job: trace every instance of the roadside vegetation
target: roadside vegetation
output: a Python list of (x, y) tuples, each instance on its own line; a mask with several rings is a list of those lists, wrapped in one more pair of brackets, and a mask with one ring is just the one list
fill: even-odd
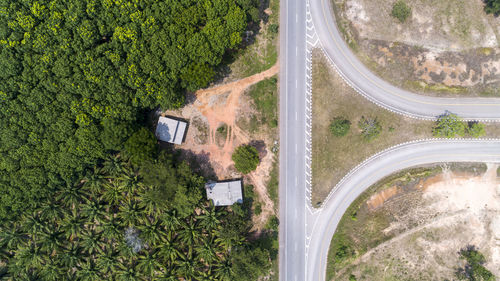
[[(476, 235), (466, 230), (480, 226), (465, 226), (464, 233), (455, 230), (463, 225), (459, 218), (451, 225), (447, 219), (444, 224), (437, 223), (441, 218), (457, 216), (456, 211), (433, 211), (436, 205), (448, 203), (440, 198), (433, 201), (430, 197), (424, 195), (426, 188), (447, 178), (441, 173), (448, 173), (466, 181), (473, 177), (482, 178), (487, 170), (486, 164), (460, 163), (450, 163), (445, 165), (431, 165), (404, 170), (385, 178), (362, 193), (350, 206), (344, 214), (331, 241), (328, 257), (327, 270), (327, 280), (400, 280), (427, 280), (431, 278), (437, 278), (441, 280), (458, 278), (462, 280), (492, 280), (489, 276), (493, 276), (484, 266), (486, 259), (476, 248), (462, 244), (462, 248), (450, 249), (451, 241), (467, 241)], [(486, 247), (491, 244), (485, 236), (480, 243)], [(489, 221), (486, 217), (484, 227), (489, 231)], [(435, 250), (446, 243), (445, 251)], [(428, 252), (431, 250), (442, 251), (438, 253)], [(420, 260), (414, 267), (414, 260)], [(473, 210), (470, 215), (472, 218), (475, 214)], [(400, 244), (405, 244), (404, 251)], [(491, 186), (495, 186), (495, 178)], [(440, 274), (440, 279), (434, 274)], [(440, 264), (436, 267), (435, 261)], [(448, 236), (453, 234), (454, 238)]]
[(404, 23), (408, 18), (411, 14), (411, 8), (407, 5), (405, 1), (401, 0), (398, 0), (398, 1), (394, 3), (393, 8), (392, 6), (391, 16), (399, 20), (400, 23)]
[[(466, 123), (453, 113), (446, 112), (435, 122), (418, 120), (401, 116), (384, 109), (370, 102), (357, 93), (342, 80), (335, 71), (331, 70), (324, 57), (318, 50), (313, 52), (313, 117), (312, 178), (312, 205), (318, 207), (338, 181), (354, 167), (372, 155), (387, 148), (407, 141), (437, 137), (451, 138), (456, 137), (494, 137), (500, 135), (500, 126), (494, 123), (485, 124), (472, 122)], [(358, 124), (353, 126), (346, 130), (348, 124)], [(337, 135), (341, 133), (346, 133), (342, 136)]]
[(244, 174), (248, 174), (256, 169), (259, 162), (259, 156), (258, 152), (254, 146), (248, 145), (242, 145), (237, 148), (232, 155), (232, 160), (234, 161), (236, 170)]

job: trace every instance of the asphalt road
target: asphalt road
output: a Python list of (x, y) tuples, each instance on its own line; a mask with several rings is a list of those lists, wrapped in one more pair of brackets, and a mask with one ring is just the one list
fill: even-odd
[(325, 281), (327, 255), (331, 239), (342, 216), (352, 202), (365, 190), (383, 178), (404, 169), (419, 165), (440, 162), (500, 162), (500, 140), (493, 141), (475, 140), (432, 140), (408, 144), (389, 150), (362, 164), (361, 168), (352, 173), (350, 177), (335, 189), (335, 193), (325, 205), (323, 209), (317, 214), (316, 223), (313, 230), (307, 263), (307, 280)]
[(396, 87), (376, 76), (356, 58), (343, 39), (337, 28), (330, 0), (310, 0), (311, 12), (315, 29), (326, 55), (334, 62), (338, 71), (349, 84), (368, 99), (393, 111), (404, 114), (427, 119), (432, 119), (442, 114), (447, 110), (467, 119), (500, 121), (500, 98), (440, 98), (420, 95), (409, 92)]
[(280, 258), (279, 262), (280, 272), (280, 280), (293, 281), (300, 281), (305, 279), (305, 204), (306, 200), (305, 185), (305, 168), (306, 114), (305, 110), (306, 96), (306, 44), (305, 40), (306, 24), (306, 4), (304, 0), (291, 1), (281, 0), (280, 5), (280, 93), (280, 181), (279, 193), (280, 199)]

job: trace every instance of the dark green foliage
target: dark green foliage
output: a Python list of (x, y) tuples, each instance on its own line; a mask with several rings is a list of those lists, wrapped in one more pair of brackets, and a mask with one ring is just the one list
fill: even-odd
[[(204, 180), (192, 172), (186, 164), (174, 162), (169, 155), (162, 154), (152, 164), (155, 169), (132, 166), (118, 156), (110, 158), (75, 186), (63, 187), (55, 193), (55, 197), (40, 202), (40, 207), (18, 219), (2, 224), (0, 234), (0, 246), (3, 254), (2, 263), (5, 267), (1, 277), (8, 280), (208, 280), (201, 277), (213, 277), (217, 280), (256, 280), (269, 270), (270, 253), (264, 244), (250, 243), (247, 239), (251, 225), (250, 215), (251, 206), (241, 206), (233, 211), (229, 208), (216, 208), (199, 195), (203, 190)], [(173, 203), (186, 206), (186, 208), (172, 208)]]
[(458, 268), (456, 273), (457, 277), (461, 280), (478, 281), (490, 281), (495, 280), (495, 276), (487, 269), (484, 266), (486, 261), (484, 255), (478, 251), (476, 247), (472, 245), (469, 245), (459, 251), (460, 259), (464, 259), (466, 262), (465, 266)]
[(146, 128), (142, 128), (137, 131), (125, 142), (124, 147), (124, 151), (126, 154), (134, 164), (140, 164), (146, 161), (151, 161), (156, 153), (157, 147), (157, 140), (155, 136), (151, 131)]
[(355, 275), (351, 274), (349, 277), (349, 281), (356, 281), (357, 279)]
[(344, 136), (349, 132), (351, 123), (350, 122), (350, 121), (345, 118), (341, 117), (337, 117), (331, 122), (330, 126), (330, 130), (334, 136), (335, 136), (339, 137)]
[(470, 122), (467, 128), (467, 131), (470, 136), (474, 138), (476, 138), (481, 137), (486, 135), (485, 126), (484, 124), (476, 122)]
[(363, 115), (361, 119), (358, 123), (358, 127), (361, 129), (361, 133), (364, 139), (368, 141), (375, 139), (380, 133), (382, 130), (382, 128), (380, 124), (376, 118), (365, 118)]
[(232, 156), (232, 160), (234, 161), (236, 170), (244, 174), (250, 173), (256, 169), (260, 161), (258, 152), (255, 147), (248, 145), (242, 145), (236, 148)]
[(398, 1), (394, 3), (391, 13), (392, 16), (397, 19), (402, 23), (406, 21), (406, 20), (411, 14), (411, 8), (407, 5), (405, 1), (401, 0), (398, 0)]
[(447, 112), (440, 116), (437, 121), (436, 125), (433, 130), (433, 135), (437, 137), (453, 138), (457, 136), (462, 137), (465, 135), (466, 127), (465, 123), (456, 115), (449, 112)]
[(85, 169), (94, 165), (111, 151), (119, 151), (134, 131), (132, 125), (149, 110), (159, 105), (163, 108), (174, 108), (183, 105), (185, 89), (193, 90), (207, 85), (214, 76), (214, 68), (220, 64), (227, 50), (236, 48), (240, 45), (248, 20), (258, 21), (257, 0), (234, 0), (205, 1), (191, 0), (138, 1), (50, 0), (29, 1), (25, 0), (0, 0), (0, 121), (0, 191), (2, 195), (0, 205), (0, 219), (16, 216), (25, 210), (33, 209), (44, 198), (52, 195), (57, 185), (72, 185), (84, 173)]
[(279, 29), (279, 25), (277, 24), (271, 24), (270, 26), (269, 24), (269, 29), (271, 33), (276, 34), (278, 33)]
[(487, 13), (491, 13), (497, 15), (500, 13), (500, 1), (498, 0), (484, 0), (482, 1), (486, 4), (484, 8)]

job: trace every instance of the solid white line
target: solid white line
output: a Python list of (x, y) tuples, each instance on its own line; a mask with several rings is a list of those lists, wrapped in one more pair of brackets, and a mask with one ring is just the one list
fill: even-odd
[(296, 21), (298, 24), (298, 14), (296, 14)]
[(296, 143), (295, 148), (295, 152), (297, 155), (298, 151), (298, 146)]
[(296, 80), (295, 83), (295, 87), (298, 88), (298, 80)]
[(297, 122), (298, 120), (298, 113), (296, 110), (295, 114), (295, 118)]

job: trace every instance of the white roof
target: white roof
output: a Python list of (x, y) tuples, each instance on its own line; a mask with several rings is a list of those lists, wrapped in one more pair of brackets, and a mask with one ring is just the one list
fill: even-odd
[(156, 129), (156, 136), (162, 141), (177, 144), (181, 144), (183, 139), (187, 124), (185, 122), (166, 117), (159, 117), (158, 123)]
[(206, 184), (205, 189), (206, 187), (207, 198), (212, 200), (215, 206), (225, 206), (232, 205), (235, 203), (243, 203), (242, 184), (240, 179), (235, 181), (224, 182), (210, 183)]

